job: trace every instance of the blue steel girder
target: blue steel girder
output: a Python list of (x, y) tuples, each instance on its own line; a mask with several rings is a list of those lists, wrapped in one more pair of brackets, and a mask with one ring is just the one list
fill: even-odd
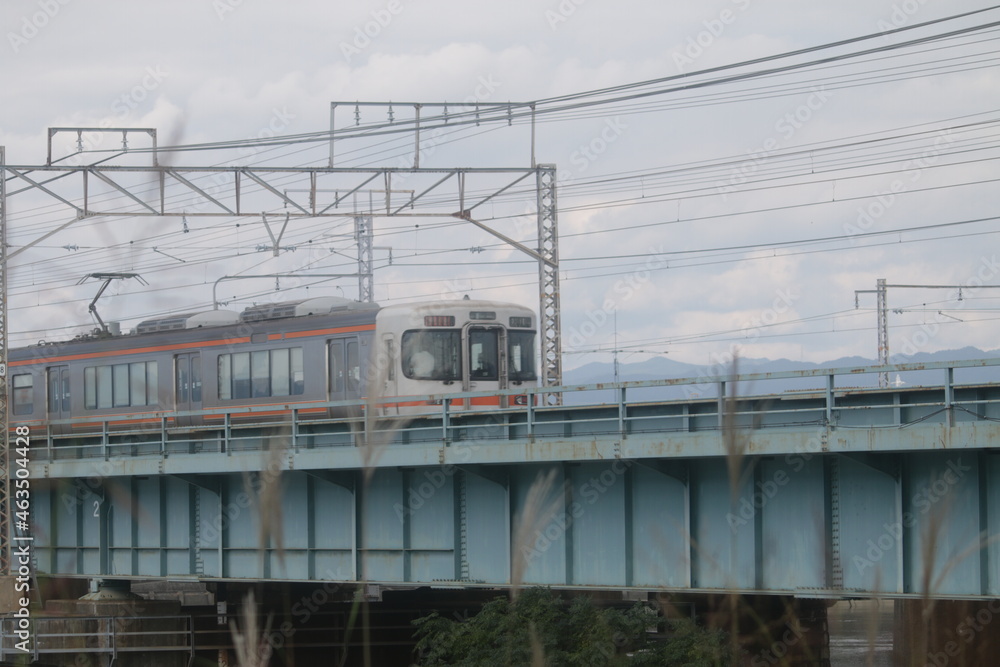
[(412, 419), (405, 437), (382, 433), (375, 440), (388, 442), (375, 457), (339, 434), (352, 431), (316, 428), (274, 457), (260, 437), (205, 434), (196, 442), (117, 443), (107, 430), (98, 446), (49, 440), (39, 447), (32, 466), (36, 558), (39, 573), (85, 577), (319, 580), (397, 585), (508, 586), (522, 584), (640, 590), (767, 592), (811, 596), (976, 597), (1000, 595), (1000, 456), (993, 449), (1000, 433), (997, 410), (1000, 388), (988, 385), (974, 388), (899, 388), (888, 391), (843, 390), (732, 398), (726, 420), (720, 420), (715, 399), (623, 402), (607, 405), (519, 408), (496, 414), (453, 415), (444, 430), (432, 420)]
[[(204, 484), (167, 477), (115, 477), (104, 480), (105, 495), (80, 501), (60, 483), (38, 491), (35, 513), (38, 572), (71, 576), (248, 578), (337, 581), (408, 585), (459, 582), (469, 586), (527, 584), (658, 590), (744, 591), (807, 594), (964, 597), (1000, 595), (1000, 548), (992, 537), (1000, 533), (1000, 458), (990, 450), (959, 449), (898, 453), (899, 478), (843, 454), (802, 452), (776, 456), (750, 456), (735, 477), (726, 457), (687, 459), (688, 479), (674, 473), (681, 468), (627, 459), (527, 463), (508, 467), (509, 475), (494, 475), (485, 467), (433, 466), (350, 471), (328, 478), (305, 471), (282, 471), (278, 533), (261, 538), (261, 518), (267, 513), (241, 473), (215, 474)], [(831, 467), (839, 467), (837, 488), (830, 489)]]

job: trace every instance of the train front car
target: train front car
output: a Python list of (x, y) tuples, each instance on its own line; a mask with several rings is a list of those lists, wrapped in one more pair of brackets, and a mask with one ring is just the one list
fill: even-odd
[[(383, 397), (398, 396), (398, 402), (385, 405), (390, 412), (407, 413), (426, 412), (429, 405), (439, 405), (441, 401), (420, 399), (423, 395), (462, 392), (493, 392), (537, 385), (535, 345), (537, 319), (530, 309), (517, 305), (493, 301), (461, 300), (384, 307), (377, 315), (376, 330), (378, 357), (374, 365), (379, 371)], [(502, 408), (527, 401), (524, 395), (503, 396), (487, 395), (452, 400), (449, 407), (461, 410)]]

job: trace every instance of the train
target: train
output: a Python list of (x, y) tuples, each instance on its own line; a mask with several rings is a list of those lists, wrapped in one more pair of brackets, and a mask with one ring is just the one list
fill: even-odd
[[(251, 306), (240, 312), (221, 310), (193, 312), (143, 321), (125, 336), (99, 332), (62, 343), (44, 343), (11, 350), (8, 362), (10, 425), (46, 429), (53, 434), (91, 433), (112, 424), (119, 429), (166, 419), (169, 426), (194, 427), (219, 425), (234, 408), (242, 419), (276, 419), (296, 404), (299, 418), (334, 416), (328, 403), (378, 397), (381, 414), (412, 414), (434, 410), (442, 401), (426, 396), (463, 392), (486, 392), (537, 386), (536, 355), (537, 316), (521, 305), (485, 300), (444, 300), (384, 306), (329, 296)], [(449, 409), (462, 411), (503, 408), (526, 401), (525, 395), (509, 393), (449, 399)]]

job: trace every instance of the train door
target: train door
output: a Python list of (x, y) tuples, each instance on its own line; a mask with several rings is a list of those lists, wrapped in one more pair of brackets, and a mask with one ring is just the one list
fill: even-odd
[(328, 346), (329, 384), (329, 401), (335, 401), (346, 400), (345, 386), (346, 374), (344, 362), (344, 339), (330, 340)]
[(345, 363), (346, 377), (345, 388), (346, 398), (351, 399), (361, 398), (360, 365), (360, 347), (358, 339), (355, 337), (347, 340), (345, 346)]
[(346, 400), (360, 398), (360, 369), (359, 342), (357, 337), (332, 339), (328, 344), (329, 376), (329, 393), (331, 401)]
[[(48, 367), (47, 372), (48, 416), (50, 420), (71, 419), (70, 381), (69, 376), (69, 366), (60, 366)], [(60, 434), (73, 432), (69, 424), (52, 425), (52, 432)]]
[[(200, 411), (202, 407), (202, 382), (200, 353), (186, 353), (175, 356), (175, 388), (176, 410), (182, 412)], [(200, 418), (193, 416), (177, 417), (177, 426), (189, 426), (198, 424)]]
[[(502, 326), (468, 326), (466, 334), (467, 366), (466, 385), (468, 391), (484, 391), (506, 389), (506, 335)], [(495, 399), (484, 397), (479, 397), (464, 400), (465, 407), (473, 405), (496, 405)], [(507, 407), (506, 396), (499, 401), (500, 407)]]

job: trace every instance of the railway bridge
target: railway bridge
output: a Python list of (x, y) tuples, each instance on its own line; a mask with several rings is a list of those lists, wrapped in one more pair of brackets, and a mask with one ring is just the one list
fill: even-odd
[[(535, 584), (640, 600), (710, 601), (730, 597), (807, 601), (873, 597), (896, 600), (902, 616), (917, 624), (912, 605), (973, 608), (1000, 596), (1000, 383), (995, 379), (1000, 359), (846, 368), (530, 389), (527, 404), (494, 411), (461, 412), (452, 403), (475, 393), (423, 397), (428, 413), (398, 418), (387, 400), (330, 404), (353, 409), (351, 418), (301, 419), (296, 405), (230, 413), (213, 428), (180, 426), (186, 420), (151, 413), (160, 423), (134, 430), (110, 417), (99, 435), (83, 437), (55, 422), (46, 438), (32, 437), (25, 465), (30, 486), (30, 525), (18, 525), (11, 550), (28, 543), (36, 575), (59, 581), (203, 582), (213, 602), (224, 602), (223, 592), (251, 582), (292, 583), (314, 590), (349, 590), (372, 601), (415, 590), (473, 593)], [(949, 617), (941, 617), (942, 634), (924, 647), (930, 655), (956, 633)], [(875, 387), (879, 372), (897, 380), (890, 388)], [(558, 406), (544, 394), (559, 394)]]

